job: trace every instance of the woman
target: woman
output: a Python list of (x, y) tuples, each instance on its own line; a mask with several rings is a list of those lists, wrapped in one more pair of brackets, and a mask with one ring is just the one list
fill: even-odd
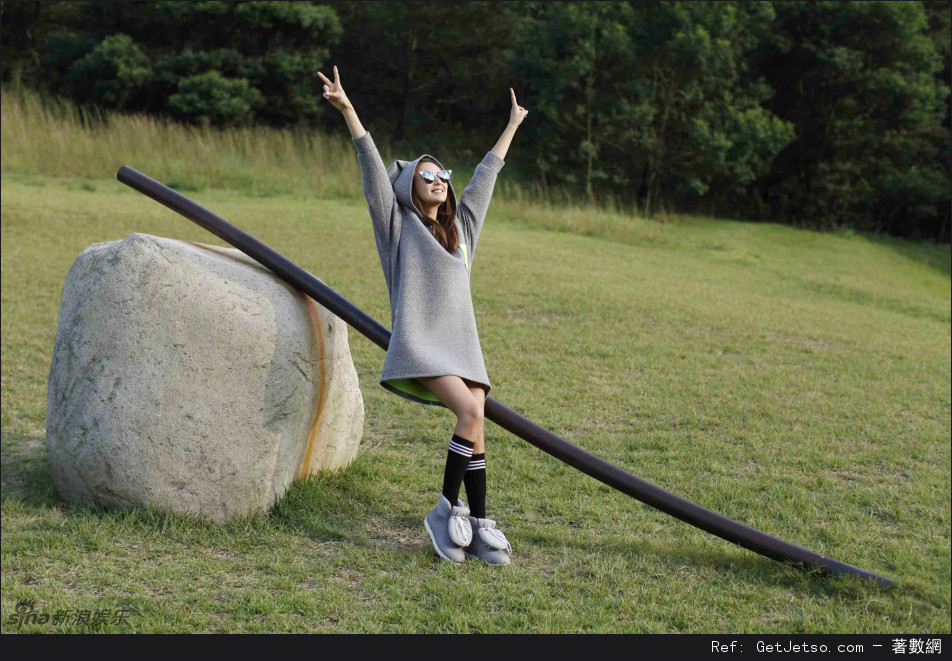
[[(486, 483), (483, 408), (491, 387), (480, 348), (470, 291), (470, 274), (475, 249), (497, 176), (513, 136), (528, 111), (517, 104), (514, 92), (510, 87), (512, 106), (509, 123), (492, 150), (484, 157), (458, 201), (447, 171), (435, 157), (425, 154), (412, 161), (397, 160), (386, 169), (371, 137), (361, 124), (341, 85), (336, 65), (333, 82), (317, 71), (324, 84), (324, 97), (343, 114), (355, 146), (375, 236), (376, 245), (390, 295), (392, 335), (379, 384), (394, 393), (420, 403), (446, 406), (458, 417), (444, 471), (443, 487), (436, 506), (428, 513), (423, 523), (439, 556), (459, 564), (469, 556), (497, 566), (510, 563), (511, 546), (485, 512)], [(469, 509), (457, 499), (464, 481)]]

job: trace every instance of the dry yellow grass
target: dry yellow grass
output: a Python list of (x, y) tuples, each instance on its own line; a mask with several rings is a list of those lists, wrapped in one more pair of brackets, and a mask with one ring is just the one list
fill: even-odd
[(259, 194), (308, 193), (323, 197), (358, 197), (362, 191), (352, 183), (359, 174), (351, 145), (315, 132), (306, 133), (258, 127), (229, 129), (192, 127), (145, 115), (127, 115), (80, 108), (67, 101), (43, 96), (23, 88), (2, 91), (2, 158), (4, 171), (25, 174), (47, 174), (98, 179), (112, 175), (124, 163), (184, 190), (200, 190), (206, 188), (237, 188)]
[[(188, 126), (147, 115), (117, 113), (79, 107), (65, 99), (46, 96), (24, 87), (8, 87), (0, 91), (0, 116), (2, 120), (2, 171), (30, 175), (50, 175), (96, 179), (111, 178), (121, 165), (128, 165), (181, 191), (199, 191), (208, 188), (236, 189), (262, 196), (293, 194), (323, 198), (362, 199), (359, 170), (352, 144), (342, 124), (340, 135), (325, 135), (318, 132), (260, 127), (223, 129)], [(519, 184), (510, 177), (499, 180), (497, 190), (517, 217), (524, 215), (526, 224), (582, 234), (594, 233), (586, 221), (580, 228), (572, 217), (590, 218), (594, 207), (561, 188)], [(461, 158), (435, 145), (445, 162), (457, 162), (458, 182), (467, 181), (479, 159)], [(393, 154), (386, 136), (376, 135), (375, 139), (385, 163), (411, 156)], [(597, 209), (630, 217), (610, 195), (598, 200)]]

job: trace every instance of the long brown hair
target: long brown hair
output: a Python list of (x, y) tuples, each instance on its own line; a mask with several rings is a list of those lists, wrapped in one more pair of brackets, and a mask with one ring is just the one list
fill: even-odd
[[(447, 183), (447, 199), (437, 208), (437, 220), (435, 221), (423, 215), (426, 227), (446, 250), (451, 253), (455, 253), (459, 245), (459, 233), (455, 224), (456, 209), (449, 191), (449, 185)], [(415, 186), (411, 185), (411, 196), (413, 202), (420, 210), (419, 199), (416, 193)], [(418, 163), (431, 162), (438, 166), (443, 167), (439, 163), (430, 158), (425, 157)]]

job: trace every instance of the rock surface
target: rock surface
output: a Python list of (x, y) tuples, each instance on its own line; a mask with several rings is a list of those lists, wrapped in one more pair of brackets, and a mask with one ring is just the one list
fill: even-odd
[(267, 511), (296, 478), (349, 465), (358, 450), (364, 419), (363, 403), (349, 349), (347, 324), (238, 250), (132, 233), (124, 240), (90, 245), (77, 258), (66, 277), (48, 382), (47, 447), (56, 486), (65, 500), (72, 502), (94, 501), (122, 507), (145, 506), (198, 515), (216, 522)]

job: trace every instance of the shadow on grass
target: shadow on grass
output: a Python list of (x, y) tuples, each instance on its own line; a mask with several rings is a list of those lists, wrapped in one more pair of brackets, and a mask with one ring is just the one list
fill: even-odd
[[(294, 482), (268, 513), (239, 517), (221, 525), (195, 514), (171, 512), (149, 507), (121, 508), (99, 503), (66, 503), (56, 489), (45, 448), (45, 439), (4, 430), (2, 434), (2, 480), (0, 484), (0, 501), (17, 503), (29, 509), (59, 509), (69, 516), (90, 517), (153, 530), (167, 536), (182, 535), (184, 540), (196, 534), (209, 541), (215, 538), (267, 536), (269, 530), (297, 531), (318, 542), (342, 541), (360, 546), (373, 545), (375, 539), (385, 539), (388, 531), (379, 530), (384, 517), (368, 515), (388, 510), (388, 494), (380, 488), (380, 473), (372, 463), (361, 456), (345, 470)], [(408, 522), (398, 517), (390, 523), (398, 540), (400, 528)]]
[(916, 301), (868, 292), (858, 288), (845, 286), (835, 283), (796, 275), (776, 272), (777, 278), (793, 286), (789, 289), (790, 295), (811, 298), (820, 298), (825, 300), (869, 306), (919, 319), (925, 319), (948, 324), (949, 318), (947, 313)]
[(597, 541), (587, 541), (536, 533), (522, 536), (524, 540), (549, 548), (572, 547), (586, 554), (597, 553), (616, 557), (629, 558), (636, 562), (650, 562), (659, 570), (675, 575), (683, 574), (686, 568), (698, 575), (713, 575), (727, 583), (743, 583), (747, 585), (760, 585), (770, 589), (781, 587), (796, 592), (826, 598), (846, 598), (859, 601), (868, 599), (871, 594), (884, 590), (874, 583), (855, 577), (828, 575), (816, 569), (778, 562), (738, 548), (725, 548), (722, 552), (715, 549), (674, 548), (668, 543), (661, 543), (646, 539), (630, 541), (612, 537), (604, 537)]
[(929, 267), (948, 277), (952, 276), (952, 250), (948, 244), (938, 243), (927, 241), (916, 241), (905, 239), (900, 239), (884, 235), (863, 234), (864, 238), (869, 242), (889, 248), (897, 252), (912, 261)]
[(14, 433), (4, 430), (0, 439), (1, 450), (0, 457), (2, 480), (0, 480), (0, 502), (15, 500), (38, 507), (52, 507), (62, 503), (55, 487), (45, 449), (45, 438)]
[[(239, 518), (224, 524), (209, 522), (196, 515), (172, 513), (149, 508), (120, 509), (93, 503), (65, 504), (55, 489), (42, 440), (28, 435), (3, 432), (2, 501), (14, 500), (36, 509), (57, 508), (78, 523), (89, 517), (146, 530), (187, 543), (230, 545), (238, 539), (253, 543), (270, 538), (270, 531), (297, 532), (318, 543), (340, 543), (400, 555), (430, 554), (430, 543), (422, 531), (421, 518), (393, 511), (393, 490), (372, 458), (360, 455), (346, 470), (296, 481), (268, 513)], [(567, 546), (585, 555), (594, 554), (627, 558), (636, 563), (648, 562), (671, 574), (683, 573), (686, 567), (700, 575), (709, 574), (729, 583), (759, 584), (767, 588), (783, 587), (790, 590), (826, 598), (866, 599), (879, 587), (856, 578), (825, 575), (817, 571), (784, 564), (738, 549), (726, 547), (721, 551), (714, 549), (680, 548), (646, 539), (631, 542), (612, 535), (589, 540), (558, 533), (524, 531), (519, 542), (535, 546), (544, 553), (558, 553)], [(903, 586), (902, 593), (922, 599), (927, 596), (913, 586)]]
[[(384, 477), (376, 465), (365, 455), (358, 455), (354, 462), (343, 470), (306, 478), (293, 483), (271, 510), (269, 518), (274, 528), (299, 532), (316, 541), (346, 541), (359, 545), (368, 545), (380, 533), (379, 529), (385, 519), (380, 515), (390, 509), (392, 495), (385, 487)], [(390, 522), (394, 528), (399, 528), (400, 521)]]

